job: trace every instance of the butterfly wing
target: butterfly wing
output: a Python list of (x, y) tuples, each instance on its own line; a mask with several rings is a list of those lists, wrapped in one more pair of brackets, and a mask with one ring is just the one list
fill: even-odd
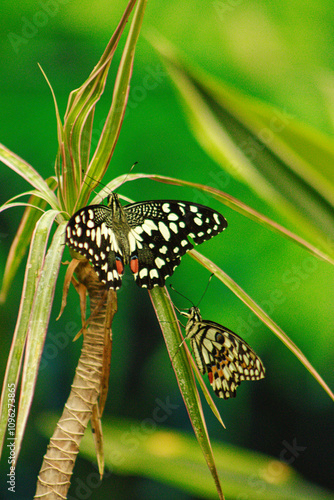
[(210, 383), (217, 396), (226, 399), (230, 397), (235, 397), (237, 388), (243, 380), (258, 380), (264, 378), (265, 374), (265, 370), (261, 360), (247, 343), (235, 333), (219, 324), (209, 321), (204, 320), (196, 323), (197, 333), (191, 338), (191, 342), (197, 364), (202, 374), (207, 371)]
[(121, 285), (121, 281), (124, 270), (122, 251), (119, 246), (112, 230), (111, 216), (112, 212), (110, 208), (103, 205), (92, 205), (81, 209), (72, 216), (66, 228), (66, 242), (69, 246), (89, 260), (100, 279), (100, 281), (106, 284), (108, 288), (118, 289)]
[(164, 200), (162, 201), (149, 201), (132, 204), (124, 207), (128, 223), (137, 239), (137, 248), (138, 266), (134, 275), (135, 281), (139, 286), (149, 288), (156, 286), (163, 286), (167, 277), (172, 275), (175, 269), (180, 263), (181, 258), (188, 250), (192, 249), (193, 245), (188, 238), (192, 239), (195, 244), (199, 244), (218, 234), (228, 226), (224, 216), (207, 207), (193, 203)]

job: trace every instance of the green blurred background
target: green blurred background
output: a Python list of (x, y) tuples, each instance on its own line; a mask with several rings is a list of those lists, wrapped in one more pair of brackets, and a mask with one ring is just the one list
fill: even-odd
[[(184, 2), (156, 0), (148, 3), (142, 35), (156, 29), (181, 49), (195, 62), (214, 75), (248, 94), (263, 99), (328, 134), (333, 135), (334, 14), (332, 1), (318, 0), (309, 1), (283, 0), (279, 2), (234, 0)], [(36, 63), (41, 64), (52, 84), (63, 116), (69, 92), (81, 85), (97, 62), (118, 22), (127, 2), (90, 1), (22, 1), (18, 3), (2, 1), (0, 105), (0, 141), (31, 164), (45, 177), (52, 175), (57, 146), (54, 110), (50, 92)], [(207, 408), (206, 414), (210, 437), (279, 457), (285, 441), (307, 447), (292, 464), (308, 480), (333, 489), (333, 449), (329, 438), (332, 433), (332, 402), (292, 354), (218, 280), (213, 280), (201, 305), (203, 317), (223, 324), (244, 336), (261, 357), (267, 369), (266, 381), (241, 385), (236, 400), (216, 401), (228, 430), (223, 430)], [(214, 239), (199, 248), (236, 280), (274, 319), (303, 351), (330, 386), (334, 386), (333, 367), (333, 270), (298, 247), (193, 190), (144, 181), (124, 185), (121, 192), (133, 199), (175, 198), (208, 203), (226, 216), (230, 227), (220, 238), (219, 252)], [(127, 112), (117, 146), (105, 180), (127, 172), (135, 161), (139, 161), (136, 171), (174, 176), (218, 187), (278, 221), (284, 222), (249, 189), (222, 173), (218, 166), (203, 152), (191, 135), (171, 83), (158, 57), (145, 38), (141, 36), (137, 49)], [(174, 374), (147, 293), (137, 287), (127, 273), (119, 294), (119, 309), (113, 325), (114, 336), (110, 388), (106, 411), (108, 415), (142, 420), (152, 415), (156, 398), (169, 399), (181, 407), (169, 417), (166, 425), (192, 432), (178, 389)], [(78, 298), (72, 289), (64, 315), (57, 323), (64, 272), (62, 268), (34, 400), (17, 471), (17, 500), (33, 497), (36, 479), (48, 441), (37, 433), (34, 421), (43, 410), (60, 413), (68, 395), (80, 349), (81, 340), (72, 345), (71, 339), (80, 327)], [(112, 474), (94, 493), (93, 499), (104, 498), (112, 490), (116, 499), (171, 498), (181, 500), (195, 498), (149, 480)], [(24, 270), (22, 265), (5, 304), (1, 306), (0, 336), (1, 340), (0, 372), (3, 376), (17, 315)], [(186, 255), (169, 283), (196, 303), (210, 275)], [(0, 221), (0, 264), (1, 274), (22, 213), (21, 208), (2, 213)], [(2, 164), (0, 170), (0, 203), (28, 188), (25, 182)], [(96, 138), (111, 99), (112, 81), (121, 53), (117, 50), (107, 89), (96, 114)], [(86, 476), (94, 467), (79, 456), (75, 470), (77, 476)], [(179, 309), (190, 306), (185, 300), (175, 294), (171, 296)], [(9, 494), (2, 480), (0, 496), (5, 499)], [(7, 473), (6, 463), (2, 463), (1, 472)], [(281, 297), (279, 304), (275, 299), (278, 290)]]

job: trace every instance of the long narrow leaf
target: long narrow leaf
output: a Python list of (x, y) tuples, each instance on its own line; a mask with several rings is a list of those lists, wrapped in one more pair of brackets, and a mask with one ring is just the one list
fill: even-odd
[[(182, 185), (192, 187), (208, 193), (221, 202), (247, 217), (275, 232), (280, 234), (286, 238), (291, 240), (304, 248), (312, 254), (334, 265), (334, 251), (332, 246), (327, 244), (320, 248), (320, 245), (316, 246), (291, 231), (250, 207), (234, 197), (217, 189), (212, 187), (188, 181), (181, 180), (165, 176), (155, 175), (147, 175), (146, 177), (159, 181), (176, 185)], [(133, 180), (132, 178), (127, 180)]]
[(179, 387), (187, 409), (192, 426), (215, 483), (219, 498), (224, 498), (221, 488), (209, 438), (204, 418), (202, 407), (192, 371), (191, 370), (185, 351), (179, 348), (181, 337), (179, 330), (178, 322), (171, 304), (167, 289), (154, 288), (150, 291), (150, 295), (166, 344)]
[(302, 352), (285, 333), (269, 316), (261, 307), (257, 305), (255, 301), (236, 283), (220, 268), (210, 260), (195, 250), (191, 250), (189, 253), (192, 257), (211, 272), (227, 286), (228, 286), (235, 295), (246, 304), (249, 309), (253, 311), (264, 324), (273, 331), (278, 338), (288, 347), (317, 381), (329, 396), (334, 400), (334, 395), (330, 388), (311, 364)]
[[(155, 38), (153, 43), (163, 58), (177, 88), (192, 128), (198, 140), (211, 156), (230, 174), (248, 185), (285, 217), (304, 235), (314, 242), (321, 238), (324, 246), (328, 244), (328, 237), (334, 237), (334, 189), (331, 185), (331, 177), (327, 175), (319, 162), (316, 169), (304, 154), (310, 147), (313, 158), (315, 141), (309, 147), (309, 135), (302, 140), (302, 130), (298, 136), (296, 122), (286, 116), (282, 118), (283, 113), (272, 108), (260, 113), (266, 106), (255, 99), (247, 98), (225, 84), (212, 83), (213, 79), (183, 62), (182, 57), (170, 43), (160, 38)], [(322, 157), (330, 156), (330, 163), (334, 162), (334, 146), (330, 153), (328, 148), (323, 150)], [(292, 148), (298, 144), (298, 154)], [(318, 153), (322, 149), (318, 143)]]
[[(98, 63), (84, 84), (70, 94), (64, 122), (64, 134), (66, 161), (71, 161), (72, 168), (63, 171), (64, 183), (66, 186), (66, 206), (72, 213), (73, 205), (73, 200), (77, 200), (73, 193), (79, 192), (81, 187), (82, 171), (86, 171), (89, 160), (90, 149), (92, 133), (92, 128), (95, 106), (103, 93), (109, 69), (113, 56), (130, 14), (137, 0), (130, 0), (119, 24)], [(100, 177), (92, 174), (91, 177), (98, 180)], [(67, 151), (71, 152), (69, 159)], [(84, 194), (88, 189), (83, 190)], [(113, 139), (117, 139), (117, 135)]]
[(141, 179), (151, 179), (156, 181), (174, 185), (193, 187), (200, 190), (205, 193), (208, 193), (217, 200), (241, 214), (301, 246), (313, 255), (334, 265), (334, 249), (329, 245), (325, 248), (314, 245), (293, 232), (250, 207), (234, 197), (216, 188), (209, 186), (162, 175), (146, 174), (139, 173), (137, 174), (130, 174), (119, 176), (105, 186), (96, 197), (92, 200), (92, 204), (99, 203), (112, 191), (116, 189), (125, 181), (131, 181)]
[(20, 175), (29, 183), (38, 190), (44, 193), (48, 202), (52, 208), (56, 210), (59, 209), (58, 201), (53, 191), (51, 190), (46, 182), (34, 168), (17, 155), (12, 152), (7, 148), (4, 145), (0, 144), (0, 160), (10, 168), (16, 172)]
[(105, 172), (112, 156), (121, 127), (125, 111), (125, 107), (127, 102), (134, 58), (135, 50), (141, 27), (146, 6), (147, 0), (138, 0), (135, 12), (132, 20), (131, 25), (115, 82), (112, 105), (108, 114), (99, 142), (89, 166), (89, 174), (93, 179), (97, 179), (101, 178), (101, 174)]
[[(64, 248), (65, 230), (66, 222), (60, 224), (55, 233), (51, 244), (38, 277), (32, 304), (29, 320), (27, 327), (27, 339), (22, 378), (21, 390), (17, 415), (16, 432), (16, 457), (18, 456), (22, 442), (24, 432), (32, 401), (42, 352), (43, 348), (52, 306), (56, 282)], [(57, 214), (55, 211), (54, 218)]]
[(4, 379), (1, 398), (0, 415), (0, 446), (2, 451), (3, 442), (6, 430), (8, 414), (7, 403), (5, 400), (7, 393), (7, 388), (11, 383), (17, 387), (23, 352), (26, 341), (27, 330), (34, 296), (36, 283), (43, 264), (46, 250), (47, 241), (52, 224), (58, 212), (53, 211), (48, 211), (40, 217), (33, 233), (26, 268), (21, 301), (15, 330)]
[[(40, 192), (35, 191), (31, 196), (22, 218), (8, 255), (2, 282), (0, 297), (0, 303), (5, 301), (7, 293), (14, 277), (30, 243), (31, 237), (37, 222), (46, 207), (47, 203), (43, 196), (39, 196)], [(57, 183), (54, 178), (51, 178), (46, 181), (51, 189), (55, 189)]]
[[(199, 448), (194, 437), (188, 433), (181, 432), (156, 422), (156, 428), (146, 432), (139, 421), (123, 419), (122, 420), (112, 419), (104, 419), (103, 425), (107, 468), (121, 475), (145, 477), (177, 489), (174, 496), (170, 493), (170, 498), (179, 497), (184, 491), (192, 497), (217, 500), (217, 492), (204, 464)], [(299, 475), (284, 460), (215, 440), (212, 443), (219, 475), (223, 479), (226, 497), (231, 500), (334, 500), (333, 492), (327, 491), (307, 482)], [(94, 460), (95, 452), (91, 437), (86, 434), (81, 444), (81, 452), (89, 460)], [(45, 436), (49, 436), (56, 419), (47, 414), (39, 418), (39, 427)], [(131, 433), (131, 441), (129, 429), (138, 430)], [(275, 475), (269, 471), (275, 471)]]

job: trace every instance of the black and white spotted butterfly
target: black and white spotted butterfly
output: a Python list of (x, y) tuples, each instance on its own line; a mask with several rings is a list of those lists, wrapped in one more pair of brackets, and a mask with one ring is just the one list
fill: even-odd
[(182, 312), (180, 313), (188, 318), (186, 326), (186, 338), (190, 340), (196, 363), (199, 369), (202, 374), (208, 373), (210, 383), (214, 391), (218, 397), (226, 399), (236, 396), (236, 389), (243, 380), (258, 380), (265, 377), (265, 369), (262, 362), (253, 350), (243, 339), (233, 332), (225, 327), (212, 321), (202, 320), (199, 307), (191, 307), (188, 312)]
[(163, 286), (167, 277), (171, 276), (176, 268), (180, 263), (181, 257), (194, 246), (188, 239), (189, 236), (195, 244), (199, 244), (218, 234), (227, 227), (227, 222), (222, 215), (208, 207), (189, 202), (165, 200), (138, 202), (122, 207), (117, 194), (111, 193), (108, 198), (108, 206), (102, 205), (93, 205), (82, 208), (71, 217), (66, 228), (66, 243), (90, 261), (102, 282), (109, 288), (116, 289), (120, 288), (125, 265), (129, 264), (137, 284), (141, 287), (150, 289), (155, 286)]

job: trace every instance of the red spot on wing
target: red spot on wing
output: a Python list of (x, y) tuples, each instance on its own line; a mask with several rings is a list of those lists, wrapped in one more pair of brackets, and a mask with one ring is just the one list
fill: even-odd
[(138, 273), (139, 269), (139, 262), (137, 257), (132, 257), (130, 261), (130, 268), (133, 273)]
[(122, 275), (124, 271), (124, 267), (123, 263), (120, 259), (116, 259), (116, 268), (119, 275)]
[(213, 380), (213, 374), (210, 370), (210, 372), (208, 372), (208, 376), (210, 384), (212, 384)]

